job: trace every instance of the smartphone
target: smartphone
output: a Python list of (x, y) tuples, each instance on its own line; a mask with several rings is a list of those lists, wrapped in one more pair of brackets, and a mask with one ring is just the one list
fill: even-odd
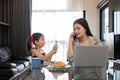
[(72, 35), (72, 37), (75, 41), (76, 38), (76, 35), (74, 35), (76, 34)]

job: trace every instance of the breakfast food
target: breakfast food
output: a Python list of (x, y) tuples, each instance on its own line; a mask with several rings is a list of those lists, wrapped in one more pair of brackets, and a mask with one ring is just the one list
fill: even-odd
[(54, 63), (54, 67), (57, 68), (65, 68), (66, 64), (64, 62), (58, 61)]

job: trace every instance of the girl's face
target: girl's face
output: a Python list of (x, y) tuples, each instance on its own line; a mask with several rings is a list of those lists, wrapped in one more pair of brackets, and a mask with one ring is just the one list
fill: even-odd
[(81, 25), (77, 23), (75, 23), (74, 26), (74, 34), (75, 34), (77, 38), (81, 38), (82, 36), (86, 35), (86, 29)]
[(44, 36), (41, 36), (37, 42), (36, 40), (36, 46), (40, 47), (44, 47), (45, 43), (45, 41)]

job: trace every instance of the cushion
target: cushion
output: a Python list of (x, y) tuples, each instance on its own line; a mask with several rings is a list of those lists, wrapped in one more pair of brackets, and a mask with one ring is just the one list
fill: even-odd
[(9, 60), (10, 59), (10, 55), (6, 47), (3, 48), (2, 46), (0, 49), (0, 63), (3, 62), (5, 62)]

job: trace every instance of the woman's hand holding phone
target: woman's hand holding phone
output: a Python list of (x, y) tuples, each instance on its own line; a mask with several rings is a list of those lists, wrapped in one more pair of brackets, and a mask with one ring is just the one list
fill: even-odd
[(71, 32), (70, 37), (69, 38), (71, 42), (72, 40), (72, 43), (75, 39), (75, 35), (74, 32)]

